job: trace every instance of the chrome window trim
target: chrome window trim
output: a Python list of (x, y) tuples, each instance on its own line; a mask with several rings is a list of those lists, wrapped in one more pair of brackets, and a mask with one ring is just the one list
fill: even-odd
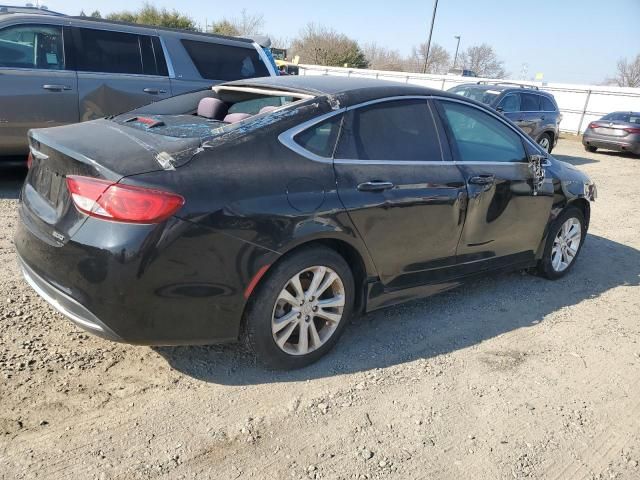
[(171, 57), (169, 53), (163, 36), (158, 34), (158, 35), (165, 60), (167, 66), (168, 76), (171, 79), (175, 79), (176, 77), (175, 71)]
[(264, 51), (264, 49), (256, 42), (252, 42), (253, 47), (256, 49), (261, 59), (266, 66), (270, 74), (270, 76), (278, 76), (276, 73), (274, 68), (269, 59)]
[[(477, 109), (492, 116), (515, 133), (531, 147), (540, 154), (545, 155), (537, 144), (524, 135), (498, 115), (487, 108), (478, 106), (466, 101), (437, 95), (404, 95), (376, 99), (336, 110), (308, 120), (280, 134), (277, 139), (286, 147), (304, 157), (317, 162), (334, 164), (409, 165), (510, 165), (528, 165), (528, 161), (510, 162), (489, 162), (479, 161), (467, 162), (463, 161), (433, 160), (412, 161), (404, 160), (373, 160), (345, 159), (322, 157), (311, 152), (295, 142), (294, 137), (298, 134), (333, 116), (355, 109), (383, 102), (407, 99), (415, 99), (451, 101)], [(551, 166), (549, 158), (542, 166)]]
[(302, 156), (314, 161), (322, 163), (333, 164), (334, 160), (332, 158), (320, 156), (311, 152), (295, 142), (294, 137), (300, 133), (336, 115), (344, 114), (347, 110), (347, 108), (342, 108), (321, 115), (304, 122), (282, 133), (278, 136), (278, 140), (286, 147)]

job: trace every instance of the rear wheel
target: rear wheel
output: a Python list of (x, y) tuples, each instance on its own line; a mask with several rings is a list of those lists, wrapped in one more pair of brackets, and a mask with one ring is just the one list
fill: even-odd
[(545, 152), (550, 153), (553, 147), (552, 146), (552, 140), (550, 135), (546, 133), (544, 133), (538, 138), (537, 142), (539, 146), (543, 148)]
[(584, 147), (586, 151), (593, 153), (595, 153), (597, 151), (597, 147), (586, 145)]
[(538, 263), (537, 270), (541, 275), (549, 279), (557, 279), (567, 274), (574, 265), (582, 246), (586, 233), (584, 216), (581, 210), (575, 207), (570, 206), (563, 211), (560, 215), (553, 223), (549, 231), (542, 259)]
[(247, 340), (259, 361), (272, 368), (291, 369), (303, 367), (316, 361), (332, 348), (343, 331), (351, 315), (354, 296), (354, 280), (348, 265), (343, 258), (333, 250), (321, 246), (299, 250), (276, 265), (256, 291), (248, 307), (246, 316)]

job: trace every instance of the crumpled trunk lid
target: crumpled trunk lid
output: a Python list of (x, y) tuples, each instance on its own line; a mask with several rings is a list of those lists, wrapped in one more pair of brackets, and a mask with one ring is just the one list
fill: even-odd
[(104, 119), (79, 124), (45, 129), (37, 129), (29, 132), (29, 139), (33, 160), (22, 191), (21, 213), (23, 220), (32, 232), (45, 241), (62, 244), (72, 236), (87, 218), (74, 207), (66, 182), (66, 176), (75, 175), (106, 179), (116, 183), (126, 176), (164, 170), (173, 170), (188, 162), (200, 147), (201, 140), (197, 138), (173, 138), (135, 129)]

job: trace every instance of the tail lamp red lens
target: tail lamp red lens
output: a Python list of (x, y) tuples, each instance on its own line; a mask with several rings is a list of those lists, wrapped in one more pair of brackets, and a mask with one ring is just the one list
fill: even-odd
[(632, 127), (630, 128), (626, 128), (624, 129), (627, 133), (632, 134), (640, 134), (640, 128)]
[(600, 127), (597, 124), (592, 122), (592, 123), (589, 124), (589, 128), (592, 129), (594, 129)]
[(184, 198), (177, 194), (141, 187), (119, 184), (104, 180), (80, 176), (66, 176), (66, 183), (76, 208), (87, 215), (112, 221), (134, 223), (158, 223), (164, 221), (180, 209), (184, 203)]
[(31, 152), (28, 154), (27, 161), (27, 168), (30, 169), (32, 168), (33, 162), (33, 156)]

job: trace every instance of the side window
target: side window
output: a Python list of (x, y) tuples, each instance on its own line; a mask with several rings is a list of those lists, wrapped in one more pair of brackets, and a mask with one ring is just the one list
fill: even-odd
[(542, 111), (551, 112), (557, 111), (556, 107), (554, 104), (549, 98), (543, 96), (541, 97), (542, 101)]
[(457, 152), (460, 161), (471, 162), (518, 162), (526, 159), (525, 151), (520, 136), (500, 121), (486, 113), (476, 108), (457, 103), (445, 101), (441, 102), (444, 114), (452, 135), (452, 145)]
[(58, 26), (32, 25), (21, 25), (6, 28), (0, 31), (0, 67), (15, 68), (29, 68), (49, 70), (65, 70), (65, 62), (62, 32), (62, 28)]
[(340, 122), (343, 115), (335, 115), (324, 121), (319, 123), (308, 129), (298, 134), (294, 138), (295, 142), (305, 149), (321, 157), (330, 158), (332, 157), (340, 127)]
[(512, 93), (507, 95), (500, 103), (500, 107), (502, 107), (503, 112), (508, 113), (516, 112), (520, 111), (520, 95), (516, 93)]
[(335, 158), (346, 159), (414, 161), (442, 161), (442, 154), (435, 125), (426, 100), (399, 100), (378, 103), (348, 111), (345, 118)]
[(536, 111), (540, 111), (541, 107), (540, 102), (541, 96), (533, 94), (525, 93), (521, 93), (521, 111), (528, 112)]
[[(151, 44), (142, 41), (145, 37), (127, 33), (79, 28), (77, 36), (80, 45), (76, 45), (77, 67), (79, 71), (112, 73), (139, 74), (145, 73), (145, 68), (143, 64), (143, 55), (149, 63), (151, 59), (149, 51)], [(143, 48), (146, 53), (143, 54)]]
[(201, 76), (211, 80), (233, 80), (265, 76), (269, 76), (268, 70), (258, 53), (254, 48), (237, 47), (215, 43), (194, 41), (183, 39), (182, 43)]

